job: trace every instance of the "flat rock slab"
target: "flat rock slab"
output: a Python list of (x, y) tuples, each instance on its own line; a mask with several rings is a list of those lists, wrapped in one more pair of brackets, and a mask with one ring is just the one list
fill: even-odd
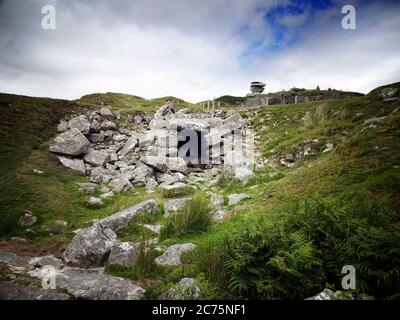
[(1, 281), (0, 284), (0, 300), (65, 300), (69, 299), (69, 295), (50, 289), (44, 289), (40, 287), (33, 285), (24, 285), (12, 282)]
[(183, 206), (192, 198), (184, 197), (186, 198), (181, 198), (171, 199), (167, 200), (164, 204), (164, 216), (166, 217), (179, 210), (183, 208)]
[(78, 299), (101, 300), (137, 300), (141, 298), (145, 292), (145, 290), (128, 280), (121, 278), (104, 274), (103, 269), (80, 269), (68, 268), (63, 272), (56, 275), (56, 283), (57, 287), (65, 289), (69, 294)]
[(29, 267), (29, 263), (31, 259), (32, 258), (28, 257), (19, 256), (13, 253), (7, 251), (1, 250), (0, 251), (0, 262), (4, 263), (7, 265), (12, 269), (16, 270), (20, 270), (25, 269)]
[(229, 195), (228, 201), (228, 205), (232, 205), (236, 204), (245, 199), (247, 199), (251, 198), (251, 196), (247, 194), (231, 194), (233, 195)]

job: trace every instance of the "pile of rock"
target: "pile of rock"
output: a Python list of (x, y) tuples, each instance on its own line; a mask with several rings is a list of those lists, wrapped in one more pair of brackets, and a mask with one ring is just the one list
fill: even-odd
[[(157, 186), (167, 189), (180, 188), (185, 187), (186, 176), (190, 171), (189, 167), (208, 169), (224, 163), (230, 172), (242, 181), (246, 181), (252, 174), (250, 157), (246, 158), (246, 144), (241, 143), (246, 122), (240, 115), (221, 112), (209, 114), (205, 113), (194, 113), (186, 109), (175, 111), (173, 105), (168, 103), (160, 108), (148, 124), (143, 123), (142, 130), (128, 130), (129, 124), (118, 124), (119, 114), (105, 107), (60, 122), (58, 129), (61, 133), (50, 144), (49, 150), (55, 154), (64, 166), (90, 176), (90, 182), (97, 184), (108, 184), (117, 192), (125, 192), (136, 186), (146, 186), (149, 191)], [(210, 155), (208, 164), (201, 161), (199, 156), (188, 155), (183, 142), (189, 136), (196, 143), (202, 143), (214, 147)], [(244, 153), (238, 151), (237, 145), (239, 143)], [(235, 139), (232, 132), (240, 136)], [(247, 150), (248, 155), (252, 150)]]

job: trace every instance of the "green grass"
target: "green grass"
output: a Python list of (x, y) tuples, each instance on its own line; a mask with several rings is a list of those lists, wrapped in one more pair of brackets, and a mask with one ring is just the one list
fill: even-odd
[(160, 238), (161, 240), (173, 237), (178, 238), (188, 234), (192, 234), (205, 232), (211, 224), (213, 211), (209, 204), (209, 200), (201, 195), (197, 194), (184, 204), (182, 209), (168, 217), (163, 228), (161, 229)]

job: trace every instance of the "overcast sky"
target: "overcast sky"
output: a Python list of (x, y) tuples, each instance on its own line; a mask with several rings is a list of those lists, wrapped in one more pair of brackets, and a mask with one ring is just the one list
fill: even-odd
[[(293, 87), (315, 88), (318, 84), (322, 89), (330, 87), (340, 89), (367, 92), (376, 86), (400, 80), (400, 1), (345, 1), (334, 0), (302, 1), (280, 0), (155, 0), (0, 0), (0, 92), (73, 99), (93, 92), (121, 92), (151, 98), (171, 95), (195, 102), (226, 94), (243, 96), (248, 93), (250, 80), (267, 82), (266, 91), (272, 92)], [(351, 3), (356, 9), (356, 30), (345, 30), (341, 27), (342, 7)], [(43, 5), (54, 5), (56, 12), (56, 30), (44, 30), (41, 25), (44, 16), (41, 12)]]

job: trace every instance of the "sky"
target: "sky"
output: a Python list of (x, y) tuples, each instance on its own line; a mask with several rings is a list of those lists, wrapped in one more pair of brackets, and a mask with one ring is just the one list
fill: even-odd
[[(248, 93), (250, 81), (266, 82), (266, 92), (274, 92), (295, 87), (314, 88), (318, 85), (322, 89), (332, 88), (366, 93), (380, 85), (400, 81), (400, 1), (282, 0), (48, 0), (0, 0), (0, 92), (68, 99), (76, 99), (86, 94), (98, 92), (121, 92), (149, 98), (175, 96), (191, 102), (196, 102), (224, 95), (244, 96)], [(342, 12), (343, 5), (353, 5), (356, 13), (356, 29), (342, 29), (342, 19), (346, 16)], [(42, 7), (51, 4), (55, 9), (55, 29), (47, 30), (42, 27), (43, 14)]]

